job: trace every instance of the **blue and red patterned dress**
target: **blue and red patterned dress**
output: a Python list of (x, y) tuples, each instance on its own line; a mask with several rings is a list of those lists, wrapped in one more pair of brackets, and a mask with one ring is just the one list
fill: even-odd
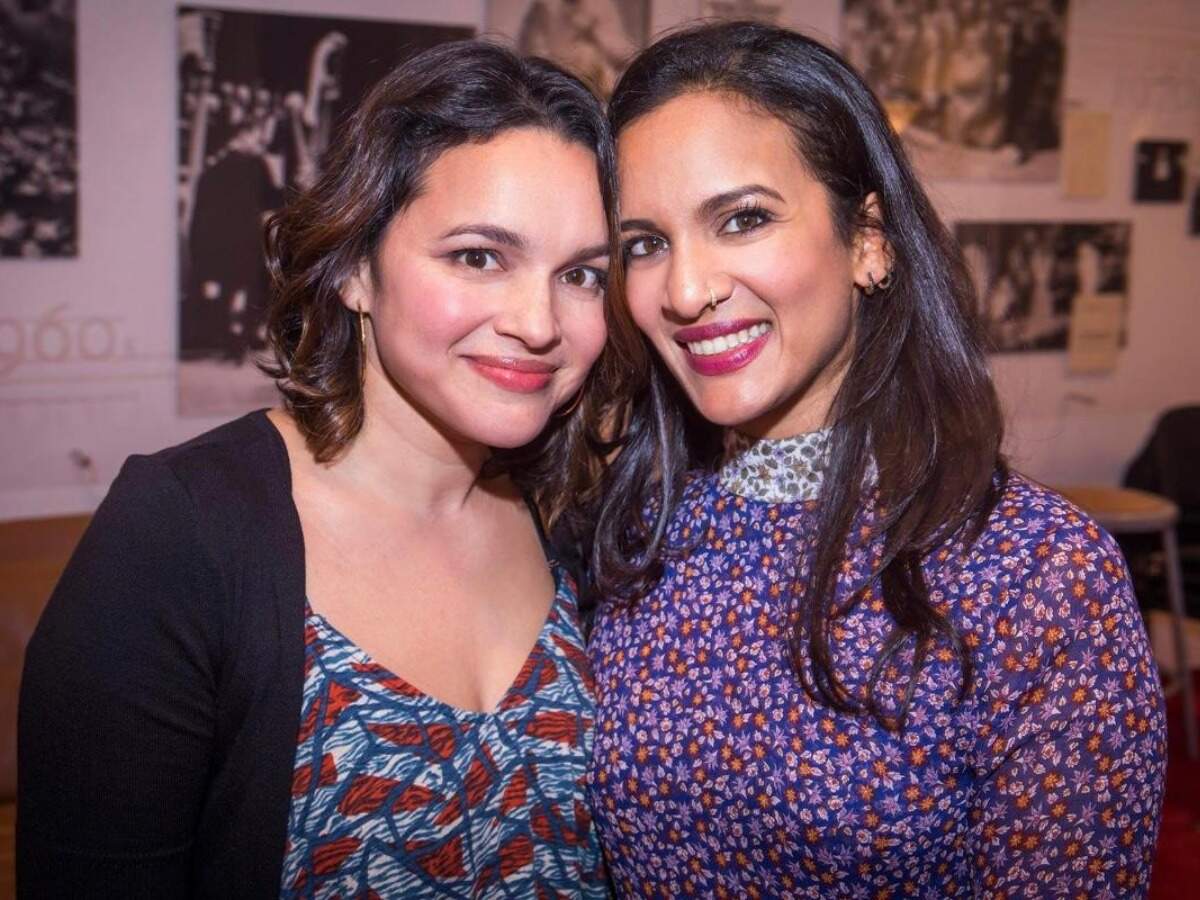
[[(1110, 537), (1062, 497), (1019, 476), (1011, 477), (981, 536), (971, 545), (952, 540), (928, 556), (923, 568), (932, 602), (950, 618), (974, 656), (974, 685), (960, 703), (958, 657), (939, 646), (918, 679), (905, 726), (890, 733), (868, 717), (837, 713), (810, 700), (789, 665), (786, 639), (795, 620), (790, 588), (807, 578), (825, 439), (820, 433), (782, 441), (754, 442), (734, 436), (720, 471), (691, 478), (671, 523), (665, 573), (654, 591), (634, 603), (606, 600), (599, 607), (589, 650), (597, 683), (598, 710), (590, 796), (611, 872), (620, 894), (659, 897), (1140, 897), (1147, 891), (1161, 805), (1165, 760), (1165, 722), (1161, 688), (1122, 557)], [(831, 630), (834, 663), (848, 689), (860, 692), (893, 622), (873, 591)], [(866, 585), (880, 549), (873, 506), (868, 502), (856, 521), (838, 594)], [(885, 710), (894, 711), (907, 685), (904, 664), (883, 671), (880, 694)]]
[(281, 891), (284, 897), (606, 897), (608, 888), (597, 838), (586, 804), (585, 781), (594, 711), (593, 686), (578, 624), (575, 592), (568, 576), (555, 566), (556, 596), (539, 638), (516, 679), (494, 713), (465, 711), (432, 698), (375, 662), (313, 610), (306, 609), (306, 672)]

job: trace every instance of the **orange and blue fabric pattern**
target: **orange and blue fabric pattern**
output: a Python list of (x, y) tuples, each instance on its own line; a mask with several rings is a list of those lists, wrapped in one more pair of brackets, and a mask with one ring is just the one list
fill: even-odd
[(521, 671), (494, 713), (462, 710), (428, 696), (374, 661), (311, 609), (306, 610), (306, 675), (281, 892), (284, 897), (482, 897), (495, 896), (606, 897), (607, 883), (598, 842), (585, 801), (585, 778), (594, 712), (593, 688), (578, 626), (575, 593), (569, 577), (556, 567), (557, 593), (545, 626)]

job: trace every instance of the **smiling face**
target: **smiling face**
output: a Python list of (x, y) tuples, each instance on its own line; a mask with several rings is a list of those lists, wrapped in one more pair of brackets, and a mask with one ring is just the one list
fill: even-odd
[(864, 232), (847, 244), (837, 232), (826, 189), (808, 173), (788, 125), (728, 95), (698, 92), (679, 96), (636, 120), (621, 133), (618, 143), (622, 237), (627, 263), (626, 292), (631, 314), (702, 415), (711, 422), (764, 436), (793, 435), (822, 427), (853, 350), (857, 285), (880, 280), (888, 267), (878, 232)]
[(466, 144), (443, 152), (427, 170), (420, 194), (387, 228), (378, 250), (374, 277), (365, 266), (342, 294), (348, 308), (362, 308), (370, 319), (365, 391), (368, 417), (379, 404), (414, 411), (454, 440), (506, 448), (521, 446), (538, 436), (555, 410), (572, 399), (601, 350), (606, 337), (603, 300), (608, 260), (606, 223), (593, 153), (542, 128), (509, 130), (486, 142)]

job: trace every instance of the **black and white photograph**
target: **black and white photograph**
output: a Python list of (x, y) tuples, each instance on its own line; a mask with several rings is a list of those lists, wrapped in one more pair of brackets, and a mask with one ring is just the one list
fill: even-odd
[(1131, 228), (1129, 222), (959, 222), (954, 233), (962, 248), (975, 285), (993, 351), (1001, 353), (1066, 349), (1074, 298), (1084, 295), (1127, 295)]
[(0, 257), (72, 257), (78, 254), (78, 174), (76, 54), (76, 0), (0, 0)]
[(472, 36), (472, 28), (382, 21), (250, 13), (199, 7), (181, 7), (178, 12), (179, 120), (179, 245), (180, 249), (179, 408), (182, 415), (237, 413), (274, 400), (274, 387), (253, 365), (257, 354), (265, 348), (265, 314), (268, 280), (262, 251), (263, 222), (291, 193), (314, 184), (323, 156), (342, 119), (376, 81), (407, 56), (438, 43)]
[(1135, 150), (1135, 177), (1134, 200), (1138, 202), (1175, 203), (1183, 201), (1188, 144), (1181, 141), (1147, 141), (1138, 141)]
[(649, 0), (489, 0), (487, 7), (487, 33), (511, 40), (519, 52), (548, 58), (570, 70), (603, 96), (608, 96), (629, 59), (646, 44), (649, 27)]
[(845, 0), (842, 24), (843, 51), (879, 96), (924, 177), (953, 180), (1052, 181), (1059, 175), (1067, 0)]

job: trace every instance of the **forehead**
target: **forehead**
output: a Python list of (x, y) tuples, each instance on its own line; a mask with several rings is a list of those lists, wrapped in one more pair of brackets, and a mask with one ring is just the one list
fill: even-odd
[(596, 158), (588, 148), (542, 128), (510, 129), (488, 140), (460, 145), (442, 152), (424, 174), (421, 191), (399, 219), (410, 229), (421, 230), (441, 229), (449, 222), (485, 222), (525, 232), (544, 226), (570, 237), (584, 231), (590, 241), (603, 240), (604, 216)]
[(780, 189), (795, 179), (809, 180), (804, 163), (798, 152), (789, 125), (734, 95), (710, 92), (695, 92), (676, 97), (636, 120), (622, 132), (618, 141), (618, 165), (624, 215), (633, 213), (626, 204), (671, 199), (673, 204), (698, 199), (740, 183), (764, 183)]

